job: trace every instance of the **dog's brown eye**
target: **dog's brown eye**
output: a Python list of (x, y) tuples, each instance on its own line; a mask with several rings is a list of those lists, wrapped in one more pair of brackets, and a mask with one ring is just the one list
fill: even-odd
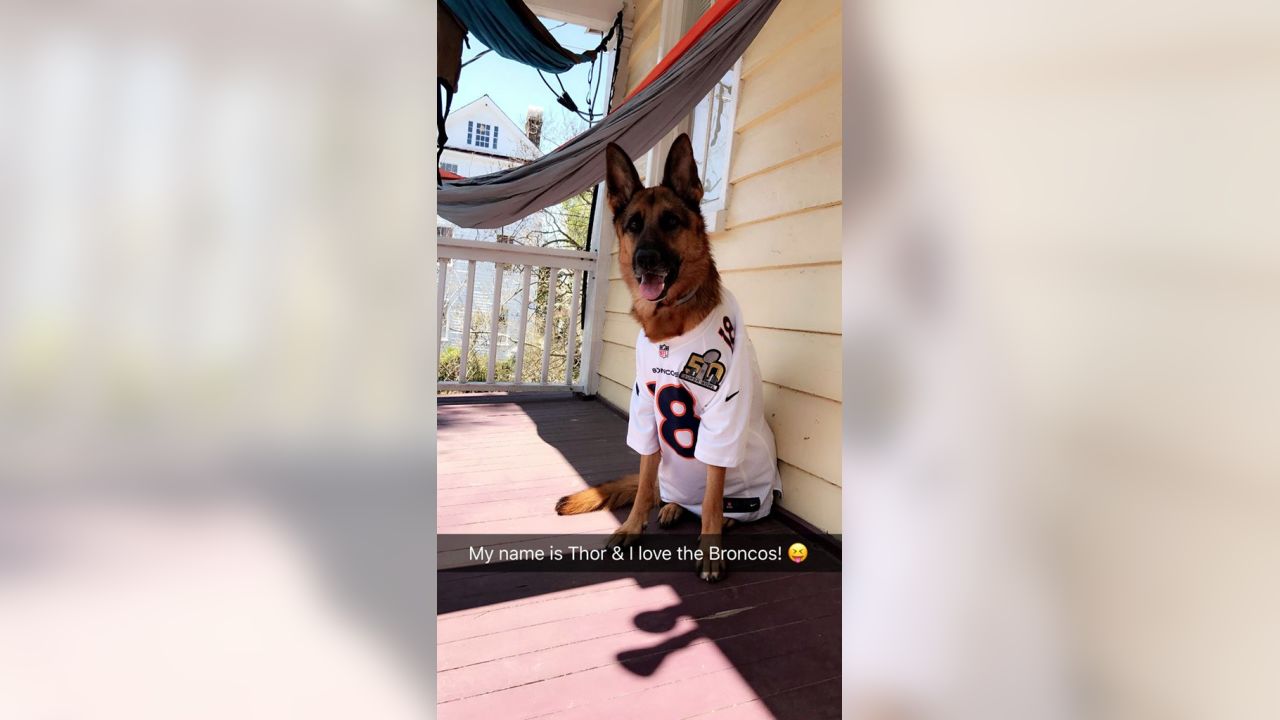
[(629, 219), (625, 229), (628, 233), (637, 234), (643, 229), (643, 220), (639, 214), (635, 214)]
[(674, 213), (666, 210), (660, 217), (660, 226), (665, 231), (670, 231), (676, 229), (680, 224), (680, 218)]

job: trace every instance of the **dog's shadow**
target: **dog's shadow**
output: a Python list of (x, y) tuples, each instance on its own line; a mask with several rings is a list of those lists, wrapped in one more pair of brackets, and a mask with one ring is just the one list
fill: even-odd
[[(635, 674), (646, 677), (652, 676), (669, 655), (687, 647), (698, 637), (707, 637), (700, 627), (689, 631), (666, 640), (654, 646), (624, 651), (616, 656), (619, 663), (625, 668)], [(666, 608), (641, 612), (636, 616), (634, 623), (638, 630), (655, 634), (668, 632), (675, 626), (681, 616), (688, 614), (682, 602)]]

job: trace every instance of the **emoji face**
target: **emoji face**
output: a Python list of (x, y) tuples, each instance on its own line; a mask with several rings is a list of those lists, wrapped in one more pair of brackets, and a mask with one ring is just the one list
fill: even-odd
[(791, 545), (788, 550), (788, 556), (794, 563), (802, 563), (807, 559), (808, 553), (807, 547), (803, 544), (798, 542)]

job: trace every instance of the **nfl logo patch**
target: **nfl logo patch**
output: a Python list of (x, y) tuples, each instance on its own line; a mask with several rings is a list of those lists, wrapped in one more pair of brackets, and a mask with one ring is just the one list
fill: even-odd
[(658, 348), (658, 353), (661, 358), (667, 358), (669, 353), (669, 346), (666, 344), (660, 344)]

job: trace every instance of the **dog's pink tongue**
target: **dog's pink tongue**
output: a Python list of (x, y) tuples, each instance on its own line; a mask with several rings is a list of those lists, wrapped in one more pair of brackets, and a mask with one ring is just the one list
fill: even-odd
[(663, 276), (652, 273), (647, 273), (642, 276), (639, 288), (640, 293), (643, 298), (649, 301), (655, 301), (662, 293), (665, 286), (665, 280)]

